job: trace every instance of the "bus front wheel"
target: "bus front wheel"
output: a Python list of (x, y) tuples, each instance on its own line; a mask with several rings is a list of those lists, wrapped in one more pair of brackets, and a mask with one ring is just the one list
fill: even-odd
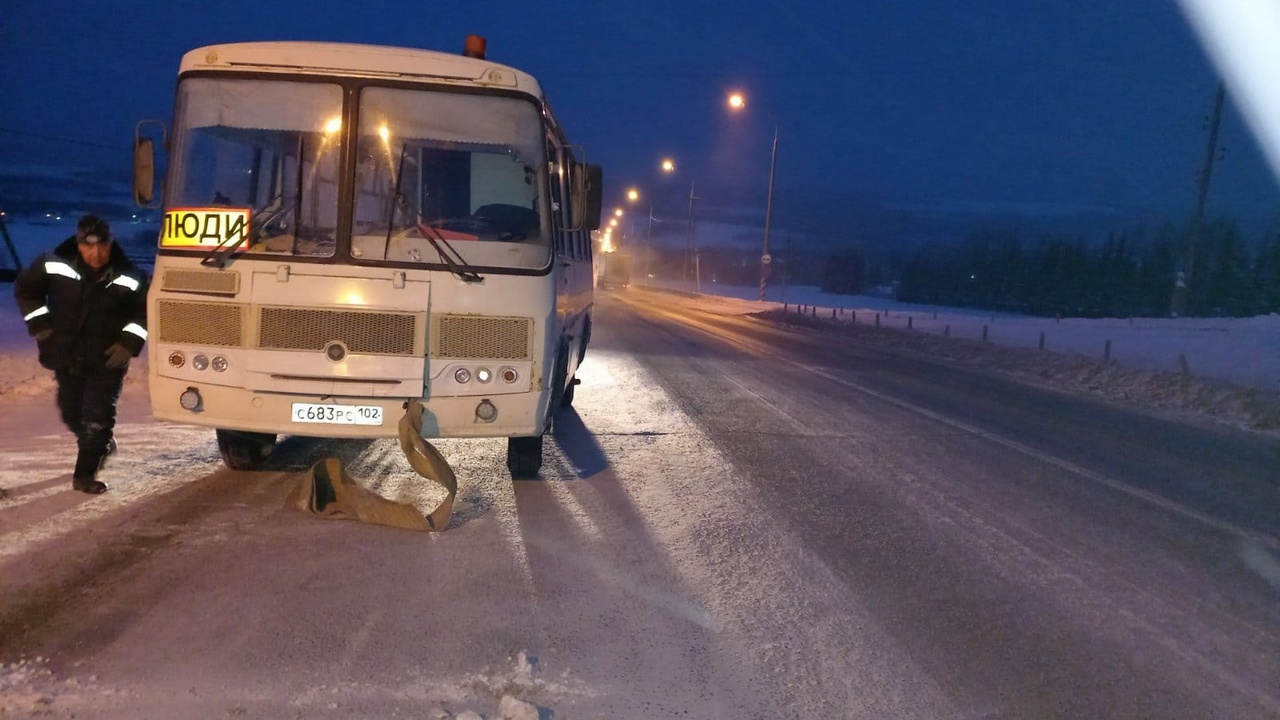
[(536, 476), (541, 468), (542, 456), (543, 436), (533, 437), (513, 437), (508, 439), (507, 465), (513, 479), (531, 478)]
[(217, 444), (224, 463), (228, 468), (235, 470), (256, 470), (262, 467), (272, 450), (277, 439), (276, 434), (216, 429)]

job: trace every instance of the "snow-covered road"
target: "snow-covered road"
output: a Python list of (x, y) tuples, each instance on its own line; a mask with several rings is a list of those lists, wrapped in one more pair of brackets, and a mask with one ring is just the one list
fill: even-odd
[[(1274, 559), (1266, 482), (1252, 460), (1268, 440), (1232, 431), (1182, 426), (1112, 408), (1073, 403), (963, 374), (951, 377), (842, 342), (839, 357), (795, 361), (787, 354), (812, 331), (768, 330), (763, 323), (660, 306), (637, 295), (601, 298), (600, 322), (573, 409), (560, 414), (540, 480), (513, 483), (505, 473), (503, 441), (439, 441), (460, 480), (458, 511), (447, 533), (428, 535), (305, 516), (281, 507), (298, 474), (324, 455), (337, 455), (383, 494), (429, 506), (431, 498), (390, 441), (328, 443), (292, 437), (278, 447), (268, 472), (236, 473), (220, 468), (209, 431), (149, 422), (144, 385), (132, 382), (125, 396), (120, 455), (105, 473), (113, 491), (97, 499), (69, 492), (67, 448), (46, 395), (4, 397), (0, 515), (0, 713), (106, 718), (237, 717), (590, 718), (928, 718), (1276, 716), (1279, 617), (1265, 573)], [(1184, 436), (1235, 490), (1207, 508), (1204, 492), (1172, 465), (1185, 459), (1160, 442)], [(1020, 414), (1019, 402), (1045, 409), (1044, 427)], [(1133, 440), (1106, 439), (1120, 417)], [(1169, 486), (1147, 487), (1155, 473), (1169, 477)], [(1039, 441), (1072, 430), (1050, 447)]]

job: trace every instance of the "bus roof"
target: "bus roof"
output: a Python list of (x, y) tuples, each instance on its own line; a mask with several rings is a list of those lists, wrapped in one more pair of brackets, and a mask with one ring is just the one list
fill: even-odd
[(198, 70), (227, 70), (365, 77), (384, 77), (404, 80), (516, 89), (544, 99), (539, 84), (532, 76), (522, 71), (487, 60), (429, 50), (345, 43), (282, 41), (234, 43), (206, 46), (189, 51), (181, 58), (180, 73)]

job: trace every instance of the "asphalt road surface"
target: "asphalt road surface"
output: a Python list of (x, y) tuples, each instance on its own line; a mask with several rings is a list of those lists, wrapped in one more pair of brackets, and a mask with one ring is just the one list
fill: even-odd
[(1280, 442), (1274, 437), (1155, 415), (879, 348), (869, 341), (697, 309), (675, 295), (631, 290), (599, 294), (595, 335), (573, 408), (559, 414), (540, 480), (511, 482), (502, 440), (439, 442), (460, 479), (459, 509), (448, 532), (430, 535), (310, 517), (282, 507), (284, 497), (310, 462), (334, 454), (381, 493), (429, 505), (432, 491), (409, 470), (395, 443), (285, 439), (264, 471), (240, 474), (219, 467), (209, 431), (148, 422), (141, 392), (128, 397), (112, 493), (92, 500), (62, 490), (67, 440), (7, 426), (0, 446), (31, 482), (0, 474), (10, 492), (0, 509), (0, 713), (96, 718), (245, 717), (504, 717), (577, 718), (1280, 718)]

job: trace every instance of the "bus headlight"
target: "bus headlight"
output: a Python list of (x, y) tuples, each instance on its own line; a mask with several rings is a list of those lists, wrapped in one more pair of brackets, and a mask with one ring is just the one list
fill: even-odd
[(471, 378), (471, 372), (466, 368), (460, 368), (454, 372), (454, 377), (455, 381), (460, 384), (465, 384), (469, 382)]
[(179, 401), (182, 408), (189, 411), (195, 411), (199, 409), (202, 403), (202, 400), (198, 390), (194, 387), (188, 387), (180, 396)]
[(476, 411), (476, 417), (477, 421), (485, 423), (491, 423), (497, 418), (497, 407), (487, 399), (483, 399), (477, 406)]

